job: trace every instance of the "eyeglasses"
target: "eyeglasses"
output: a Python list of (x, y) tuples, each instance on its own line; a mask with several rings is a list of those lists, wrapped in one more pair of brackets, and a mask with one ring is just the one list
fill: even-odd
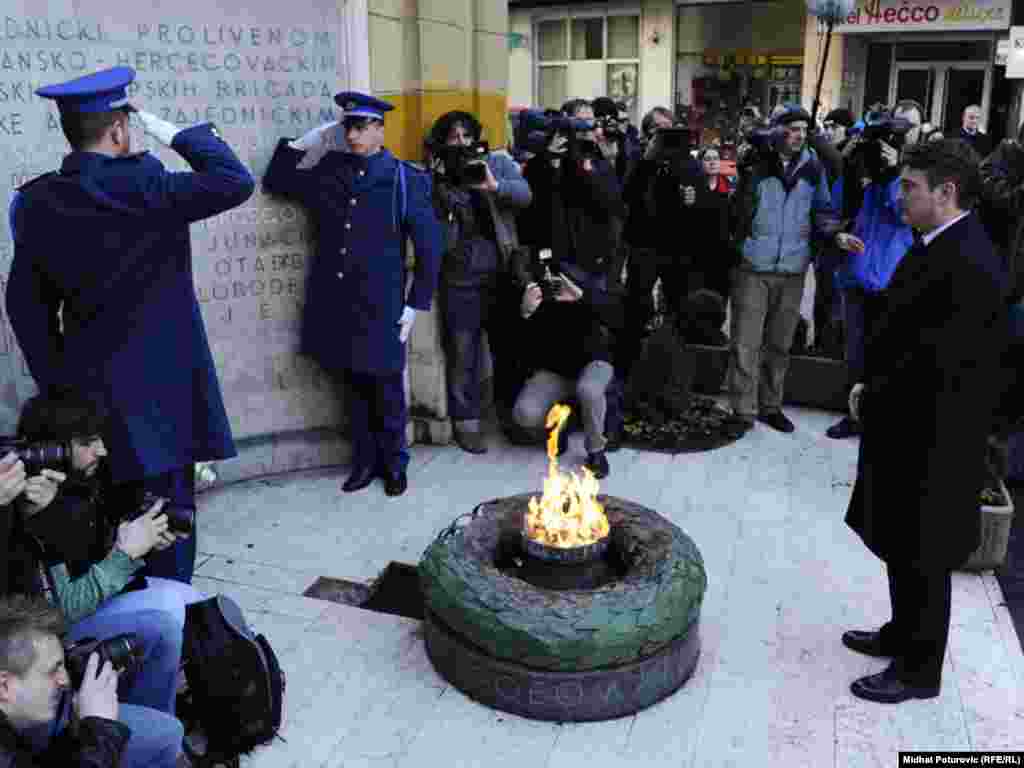
[(706, 155), (703, 159), (704, 162), (718, 162), (720, 159), (720, 157), (716, 155)]

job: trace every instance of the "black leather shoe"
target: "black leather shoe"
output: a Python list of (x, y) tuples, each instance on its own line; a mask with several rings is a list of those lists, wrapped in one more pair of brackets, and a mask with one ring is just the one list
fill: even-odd
[(723, 426), (727, 429), (729, 433), (740, 437), (753, 428), (755, 424), (754, 419), (740, 414), (733, 414), (723, 419)]
[(896, 655), (892, 650), (884, 646), (881, 639), (881, 631), (850, 630), (843, 633), (842, 638), (843, 645), (857, 652), (875, 657), (890, 657)]
[(384, 473), (383, 477), (385, 490), (386, 495), (393, 497), (402, 495), (406, 491), (408, 486), (407, 475), (405, 471), (393, 472), (388, 471)]
[(454, 438), (459, 447), (468, 452), (474, 454), (482, 454), (487, 453), (488, 449), (482, 432), (461, 430), (456, 429), (454, 432)]
[(827, 437), (834, 439), (843, 439), (861, 434), (859, 424), (848, 417), (844, 417), (843, 419), (830, 427), (826, 431)]
[(795, 431), (795, 425), (780, 411), (762, 412), (757, 416), (758, 420), (778, 431), (785, 433), (791, 433)]
[(854, 681), (850, 687), (852, 693), (859, 698), (880, 703), (899, 703), (913, 699), (926, 699), (938, 697), (940, 690), (940, 686), (917, 686), (908, 684), (898, 679), (891, 666), (880, 673), (860, 678)]
[(621, 449), (622, 445), (621, 433), (616, 432), (606, 435), (606, 440), (605, 453), (613, 453), (618, 451)]
[(596, 451), (598, 452), (589, 453), (584, 464), (594, 475), (598, 479), (603, 479), (610, 473), (610, 467), (604, 451)]
[(354, 469), (348, 478), (342, 485), (342, 490), (347, 493), (362, 490), (371, 484), (376, 476), (373, 468), (367, 467)]

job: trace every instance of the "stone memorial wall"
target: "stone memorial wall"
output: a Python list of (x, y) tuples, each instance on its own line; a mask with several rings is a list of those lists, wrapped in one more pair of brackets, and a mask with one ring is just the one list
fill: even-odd
[[(332, 95), (346, 86), (342, 3), (338, 0), (296, 0), (286, 3), (240, 3), (223, 0), (145, 0), (133, 4), (94, 0), (25, 2), (0, 1), (0, 198), (8, 202), (18, 184), (58, 167), (68, 148), (60, 129), (56, 105), (33, 95), (36, 88), (117, 64), (135, 67), (139, 77), (129, 92), (133, 103), (182, 127), (212, 120), (259, 182), (280, 136), (296, 136), (336, 116)], [(296, 354), (306, 272), (313, 247), (313, 233), (302, 208), (261, 194), (260, 188), (244, 206), (192, 226), (196, 288), (236, 439), (250, 439), (314, 430), (338, 423), (338, 407), (327, 380), (312, 362)], [(21, 403), (36, 390), (5, 314), (0, 325), (0, 432), (13, 432)], [(182, 159), (133, 128), (135, 145), (155, 152), (170, 169), (187, 169)], [(0, 288), (4, 287), (13, 252), (6, 216), (0, 229)]]

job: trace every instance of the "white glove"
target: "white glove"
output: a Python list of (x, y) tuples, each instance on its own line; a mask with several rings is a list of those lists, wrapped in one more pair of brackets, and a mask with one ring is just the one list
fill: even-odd
[(294, 149), (305, 152), (326, 142), (332, 129), (337, 129), (339, 125), (339, 121), (331, 121), (311, 130), (298, 139), (290, 142), (289, 146)]
[(158, 141), (166, 146), (170, 146), (179, 129), (171, 123), (161, 119), (154, 114), (143, 111), (137, 111), (136, 113), (143, 124), (145, 133), (152, 136)]
[(860, 403), (864, 388), (864, 383), (857, 383), (852, 387), (849, 397), (849, 408), (851, 416), (855, 421), (860, 421)]
[(403, 310), (398, 323), (399, 327), (399, 339), (401, 343), (406, 343), (412, 330), (416, 314), (416, 310), (410, 307), (406, 306)]

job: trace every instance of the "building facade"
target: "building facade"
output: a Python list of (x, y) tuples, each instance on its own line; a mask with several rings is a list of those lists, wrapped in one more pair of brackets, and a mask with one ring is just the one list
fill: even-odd
[(734, 126), (742, 106), (754, 104), (766, 114), (781, 101), (798, 101), (812, 105), (821, 73), (820, 115), (840, 105), (858, 113), (874, 102), (890, 104), (901, 98), (913, 98), (925, 105), (925, 119), (952, 133), (959, 129), (961, 112), (971, 103), (982, 106), (982, 126), (997, 139), (1014, 132), (1019, 121), (1020, 89), (1004, 76), (1013, 0), (859, 0), (855, 11), (833, 30), (823, 71), (826, 26), (807, 14), (805, 0), (610, 0), (602, 3), (511, 0), (509, 14), (509, 104), (557, 107), (569, 98), (608, 95), (625, 102), (636, 119), (655, 105), (672, 108), (707, 138)]

